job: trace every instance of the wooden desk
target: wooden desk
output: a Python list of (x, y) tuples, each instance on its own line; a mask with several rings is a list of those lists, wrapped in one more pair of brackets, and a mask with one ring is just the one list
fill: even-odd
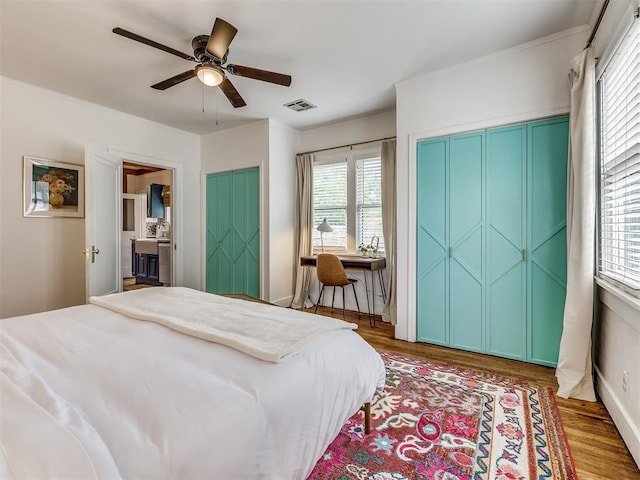
[[(345, 256), (337, 255), (345, 269), (349, 269), (364, 270), (365, 292), (367, 302), (367, 306), (371, 324), (375, 327), (375, 319), (374, 315), (375, 305), (375, 287), (374, 272), (377, 272), (384, 301), (386, 302), (386, 287), (384, 282), (384, 278), (382, 274), (382, 269), (386, 268), (386, 261), (385, 257), (377, 258), (343, 255)], [(300, 257), (300, 266), (312, 267), (316, 267), (317, 259), (316, 255)], [(370, 307), (366, 271), (371, 272), (372, 294), (372, 301)], [(308, 297), (309, 286), (305, 284), (305, 288)]]

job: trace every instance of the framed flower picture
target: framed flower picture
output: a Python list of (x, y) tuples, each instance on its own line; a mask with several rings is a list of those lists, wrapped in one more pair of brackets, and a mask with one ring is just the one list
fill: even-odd
[(84, 217), (84, 167), (79, 165), (57, 162), (29, 156), (24, 156), (24, 181), (23, 185), (24, 217)]

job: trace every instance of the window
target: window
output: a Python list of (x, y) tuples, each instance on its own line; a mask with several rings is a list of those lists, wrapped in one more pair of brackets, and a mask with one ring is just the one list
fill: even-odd
[(604, 71), (599, 82), (600, 108), (600, 228), (599, 274), (615, 281), (626, 290), (640, 296), (640, 21), (636, 20)]
[(378, 247), (379, 252), (384, 249), (383, 246), (381, 180), (381, 160), (379, 156), (374, 158), (365, 158), (356, 161), (356, 229), (357, 237), (356, 242), (357, 246), (363, 243), (370, 244), (372, 238), (378, 237), (380, 244), (383, 248)]
[[(326, 218), (334, 231), (323, 233), (323, 244), (330, 250), (346, 250), (347, 240), (347, 205), (348, 201), (347, 188), (347, 164), (345, 160), (337, 163), (319, 164), (314, 164), (313, 195), (314, 212), (313, 221), (316, 227)], [(321, 248), (321, 241), (320, 232), (316, 231), (314, 238), (314, 248)]]
[[(319, 225), (325, 217), (334, 231), (323, 234), (322, 239), (325, 251), (337, 253), (355, 253), (359, 244), (370, 244), (373, 237), (379, 237), (378, 253), (384, 254), (384, 247), (382, 225), (381, 190), (381, 162), (379, 148), (372, 150), (351, 151), (346, 154), (318, 154), (314, 163), (313, 195), (314, 217), (314, 226)], [(314, 249), (317, 253), (321, 248), (321, 232), (314, 231)]]

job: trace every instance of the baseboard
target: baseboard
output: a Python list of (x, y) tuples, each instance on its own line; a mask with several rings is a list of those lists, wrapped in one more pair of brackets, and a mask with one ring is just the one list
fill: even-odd
[(275, 300), (271, 300), (270, 302), (276, 305), (283, 307), (290, 307), (293, 300), (293, 295), (289, 295), (289, 296), (279, 299)]
[(609, 413), (622, 438), (639, 468), (640, 468), (640, 432), (637, 425), (634, 424), (632, 419), (615, 393), (598, 368), (596, 366), (595, 371), (595, 385), (602, 401)]

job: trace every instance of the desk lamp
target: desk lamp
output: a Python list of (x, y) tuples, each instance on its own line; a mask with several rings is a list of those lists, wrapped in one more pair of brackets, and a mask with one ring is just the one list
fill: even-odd
[(321, 250), (323, 254), (324, 252), (323, 236), (324, 232), (331, 232), (333, 231), (332, 227), (328, 223), (326, 218), (324, 218), (322, 223), (318, 225), (316, 229), (321, 232)]

